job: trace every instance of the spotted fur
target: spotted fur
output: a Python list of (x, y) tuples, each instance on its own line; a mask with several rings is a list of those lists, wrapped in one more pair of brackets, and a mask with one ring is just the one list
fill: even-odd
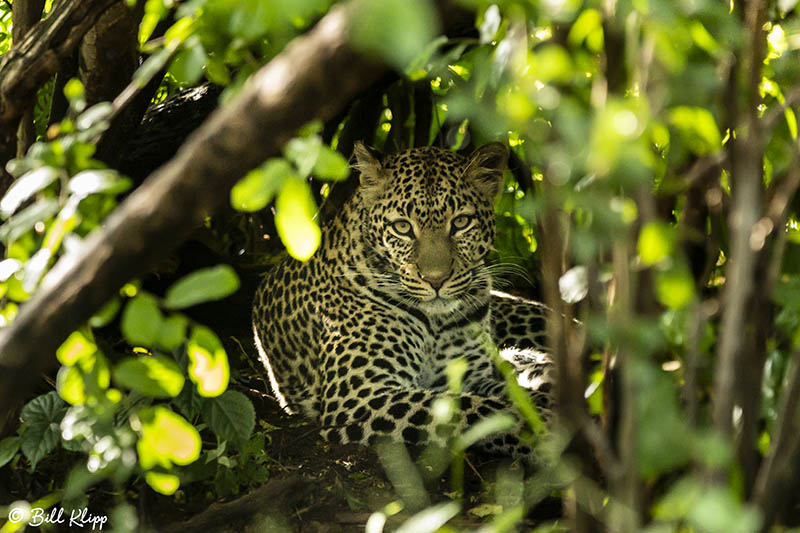
[[(493, 363), (487, 343), (495, 343), (503, 357), (517, 369), (520, 384), (530, 389), (536, 404), (546, 415), (550, 405), (550, 361), (543, 351), (544, 309), (540, 304), (492, 291), (492, 278), (485, 262), (495, 238), (493, 203), (500, 189), (508, 152), (502, 145), (494, 143), (477, 150), (470, 158), (434, 147), (414, 149), (379, 160), (360, 144), (356, 148), (356, 166), (362, 184), (335, 220), (323, 229), (321, 249), (307, 262), (287, 260), (270, 271), (256, 294), (253, 313), (254, 334), (273, 388), (285, 408), (310, 415), (321, 423), (324, 437), (331, 441), (371, 443), (382, 434), (415, 445), (438, 439), (431, 412), (434, 400), (448, 394), (446, 367), (460, 357), (467, 361), (456, 424), (461, 431), (494, 413), (514, 412), (506, 397), (504, 380)], [(514, 429), (478, 443), (483, 450), (525, 457), (530, 451), (519, 439), (522, 423)]]

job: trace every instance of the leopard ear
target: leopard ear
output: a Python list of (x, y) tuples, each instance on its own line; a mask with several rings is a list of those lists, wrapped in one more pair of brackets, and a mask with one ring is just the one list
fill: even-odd
[(353, 157), (355, 161), (352, 165), (353, 168), (359, 171), (360, 177), (361, 192), (365, 199), (369, 200), (375, 198), (383, 191), (386, 181), (386, 173), (380, 160), (382, 156), (378, 151), (369, 148), (359, 141), (354, 144), (354, 152)]
[(502, 143), (493, 142), (476, 149), (470, 157), (465, 174), (466, 181), (474, 186), (488, 200), (492, 202), (501, 190), (503, 183), (503, 173), (508, 163), (508, 150)]

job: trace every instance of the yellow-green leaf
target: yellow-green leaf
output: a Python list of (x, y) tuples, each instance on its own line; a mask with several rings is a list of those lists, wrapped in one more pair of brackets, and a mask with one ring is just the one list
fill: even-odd
[(97, 349), (95, 343), (79, 330), (72, 333), (62, 344), (58, 349), (56, 353), (58, 361), (63, 365), (69, 366), (73, 365), (80, 359), (94, 353)]
[(656, 276), (656, 289), (658, 300), (664, 305), (674, 309), (679, 309), (684, 307), (692, 301), (695, 291), (693, 278), (687, 268), (684, 265), (680, 264), (665, 271), (659, 271)]
[(201, 439), (197, 430), (187, 421), (183, 417), (164, 407), (156, 406), (142, 409), (138, 413), (138, 420), (140, 424), (141, 437), (137, 444), (137, 449), (140, 466), (144, 469), (150, 469), (156, 466), (167, 468), (171, 467), (173, 463), (179, 465), (187, 465), (195, 461), (199, 456), (201, 448)]
[(151, 397), (159, 398), (176, 397), (183, 388), (185, 379), (180, 368), (174, 360), (163, 356), (155, 355), (151, 356), (132, 357), (126, 358), (116, 365), (113, 371), (114, 382), (119, 385)]
[(138, 346), (151, 347), (156, 343), (161, 329), (163, 317), (154, 299), (148, 295), (142, 294), (135, 297), (127, 303), (122, 315), (121, 330), (126, 339), (131, 345)]
[(290, 255), (296, 259), (304, 261), (311, 257), (319, 246), (321, 238), (321, 230), (313, 218), (316, 212), (316, 205), (311, 191), (307, 182), (294, 179), (286, 182), (277, 199), (275, 221), (278, 232)]
[(722, 145), (722, 138), (715, 120), (711, 112), (705, 108), (684, 106), (677, 106), (670, 111), (670, 122), (686, 137), (687, 147), (693, 152), (699, 155), (703, 155), (714, 152), (720, 149)]
[(261, 166), (250, 172), (232, 188), (230, 198), (232, 207), (240, 211), (251, 212), (260, 210), (267, 206), (281, 189), (286, 181), (297, 177), (291, 165), (284, 158), (274, 158), (268, 160)]
[(72, 366), (62, 366), (58, 373), (56, 383), (58, 394), (63, 400), (72, 405), (84, 404), (86, 400), (86, 392), (82, 374), (78, 367)]
[(178, 489), (180, 482), (179, 477), (172, 474), (151, 471), (145, 474), (145, 482), (152, 487), (151, 488), (157, 492), (168, 496), (173, 494)]
[(187, 352), (190, 358), (189, 373), (190, 378), (196, 385), (199, 396), (212, 397), (218, 396), (226, 390), (230, 375), (229, 365), (227, 355), (218, 337), (209, 329), (203, 326), (195, 326), (187, 344)]
[(672, 253), (673, 245), (673, 237), (671, 228), (666, 224), (659, 222), (652, 222), (645, 225), (640, 232), (637, 247), (637, 251), (643, 264), (649, 266), (660, 262), (668, 257)]

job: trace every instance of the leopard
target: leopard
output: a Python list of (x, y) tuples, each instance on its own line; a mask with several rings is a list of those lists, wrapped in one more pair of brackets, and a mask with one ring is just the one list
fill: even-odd
[[(492, 454), (529, 458), (532, 450), (529, 428), (507, 395), (507, 380), (497, 361), (512, 365), (516, 381), (526, 389), (540, 415), (548, 421), (553, 408), (553, 363), (546, 349), (545, 329), (547, 308), (544, 304), (496, 290), (490, 256), (494, 248), (496, 228), (494, 204), (503, 189), (509, 149), (497, 141), (480, 147), (467, 156), (442, 148), (422, 146), (386, 156), (358, 141), (350, 164), (358, 174), (357, 188), (335, 217), (322, 227), (319, 250), (306, 262), (288, 258), (270, 269), (258, 287), (253, 303), (252, 324), (256, 346), (275, 396), (288, 413), (300, 413), (318, 422), (325, 441), (373, 445), (381, 438), (419, 447), (441, 441), (442, 423), (435, 413), (438, 399), (455, 400), (454, 431), (463, 433), (494, 414), (510, 414), (514, 422), (510, 428), (480, 439), (473, 447)], [(455, 361), (465, 361), (459, 390), (454, 390), (447, 369)]]

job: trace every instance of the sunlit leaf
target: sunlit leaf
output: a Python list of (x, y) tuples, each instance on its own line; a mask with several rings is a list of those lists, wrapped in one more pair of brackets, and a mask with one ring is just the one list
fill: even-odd
[(650, 222), (643, 227), (640, 232), (637, 244), (637, 252), (643, 264), (649, 266), (660, 262), (669, 257), (672, 252), (674, 244), (673, 230), (666, 224), (659, 222)]
[(117, 313), (121, 307), (121, 303), (119, 297), (114, 297), (109, 301), (89, 319), (89, 325), (93, 328), (100, 328), (106, 326), (115, 318)]
[(219, 265), (214, 267), (197, 270), (183, 277), (170, 286), (166, 293), (164, 305), (169, 309), (181, 309), (200, 303), (222, 299), (239, 289), (239, 279), (232, 267), (228, 265)]
[(113, 378), (116, 384), (154, 398), (164, 398), (177, 396), (183, 388), (185, 379), (180, 368), (174, 360), (159, 355), (151, 356), (129, 357), (122, 360), (113, 369)]
[(407, 520), (396, 529), (394, 533), (432, 533), (440, 528), (458, 513), (460, 509), (459, 503), (455, 502), (447, 502), (432, 506), (414, 515)]
[(130, 179), (121, 176), (115, 171), (102, 169), (100, 170), (88, 170), (80, 172), (70, 179), (68, 189), (72, 193), (82, 197), (98, 193), (116, 194), (124, 192), (128, 190), (132, 183)]
[(172, 474), (150, 471), (145, 474), (145, 481), (154, 491), (167, 496), (172, 495), (180, 487), (180, 480), (178, 476)]
[(316, 205), (308, 183), (295, 179), (287, 181), (276, 200), (276, 209), (275, 222), (278, 232), (290, 255), (296, 259), (304, 261), (310, 258), (319, 246), (321, 238), (321, 230), (313, 218), (316, 212)]
[(231, 204), (236, 210), (250, 212), (257, 211), (267, 206), (281, 189), (286, 180), (296, 179), (296, 175), (292, 167), (285, 159), (279, 158), (268, 159), (261, 167), (250, 172), (231, 189)]
[(697, 107), (679, 106), (670, 110), (670, 121), (687, 139), (687, 146), (693, 152), (699, 155), (703, 155), (714, 152), (720, 149), (722, 144), (722, 139), (714, 117), (708, 109)]
[(82, 358), (92, 355), (97, 349), (97, 345), (80, 330), (76, 330), (63, 342), (56, 352), (57, 359), (63, 365), (69, 366), (73, 365)]
[(205, 397), (213, 397), (218, 396), (226, 390), (229, 379), (229, 365), (227, 355), (218, 337), (209, 329), (203, 326), (194, 326), (187, 344), (187, 352), (190, 358), (189, 375), (192, 381), (196, 384), (198, 394)]
[(57, 200), (50, 198), (44, 198), (37, 201), (16, 214), (0, 227), (0, 240), (7, 245), (21, 237), (25, 233), (33, 229), (36, 223), (50, 218), (58, 212), (60, 206)]
[(562, 299), (567, 303), (573, 304), (578, 302), (585, 298), (588, 293), (588, 283), (586, 267), (578, 265), (570, 269), (559, 278), (559, 291)]
[(667, 270), (657, 272), (656, 279), (656, 289), (658, 300), (663, 304), (669, 307), (677, 309), (683, 308), (693, 300), (695, 290), (693, 278), (687, 268), (684, 265), (680, 264), (672, 267)]
[(140, 466), (146, 470), (158, 466), (169, 468), (173, 463), (179, 465), (187, 465), (193, 462), (199, 457), (201, 448), (201, 438), (196, 429), (185, 419), (167, 408), (160, 406), (142, 408), (137, 414), (140, 425), (141, 437), (137, 443), (137, 449)]
[(86, 393), (85, 386), (82, 374), (79, 368), (75, 366), (62, 366), (59, 370), (56, 381), (56, 389), (60, 397), (65, 401), (71, 405), (78, 405), (86, 402)]
[(320, 147), (312, 172), (315, 177), (322, 180), (339, 181), (346, 179), (349, 176), (350, 168), (346, 159), (338, 152), (323, 144)]
[(18, 178), (10, 187), (0, 202), (0, 216), (7, 218), (15, 212), (21, 204), (38, 192), (45, 188), (59, 178), (60, 170), (48, 166), (44, 166), (31, 171)]

